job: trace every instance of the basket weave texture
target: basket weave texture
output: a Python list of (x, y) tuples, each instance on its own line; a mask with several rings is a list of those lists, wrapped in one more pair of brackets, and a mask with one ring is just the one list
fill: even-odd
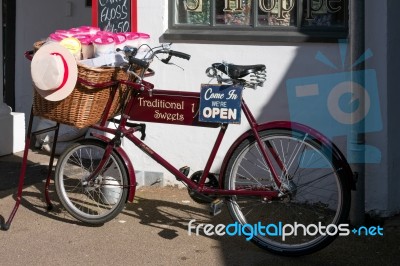
[[(107, 118), (111, 118), (121, 112), (122, 107), (128, 98), (128, 88), (124, 85), (114, 86), (98, 88), (86, 85), (78, 81), (72, 93), (67, 97), (60, 101), (49, 101), (40, 96), (34, 88), (33, 107), (33, 114), (44, 118), (64, 124), (73, 126), (79, 128), (84, 128), (99, 123), (105, 114), (106, 107), (113, 90), (116, 90)], [(80, 78), (94, 84), (106, 83), (115, 80), (128, 80), (128, 74), (120, 68), (112, 67), (91, 67), (84, 65), (78, 64), (78, 79)], [(37, 46), (35, 42), (34, 49)]]

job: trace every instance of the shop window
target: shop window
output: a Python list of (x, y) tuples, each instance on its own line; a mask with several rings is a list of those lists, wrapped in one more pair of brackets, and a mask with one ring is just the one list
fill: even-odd
[(328, 41), (336, 41), (340, 38), (346, 38), (348, 31), (348, 0), (169, 0), (169, 27), (163, 36), (164, 40), (179, 41), (213, 41), (222, 42), (259, 41), (263, 42), (274, 41)]

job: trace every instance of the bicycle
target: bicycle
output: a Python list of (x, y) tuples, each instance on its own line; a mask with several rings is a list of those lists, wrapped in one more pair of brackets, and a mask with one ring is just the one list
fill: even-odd
[[(234, 221), (242, 225), (245, 231), (252, 230), (247, 225), (270, 225), (264, 233), (254, 234), (251, 241), (261, 248), (277, 254), (294, 256), (309, 254), (325, 247), (338, 235), (337, 226), (345, 222), (349, 214), (352, 171), (343, 154), (329, 139), (310, 127), (289, 121), (279, 121), (264, 123), (258, 123), (243, 99), (240, 100), (240, 107), (251, 128), (242, 134), (231, 146), (224, 159), (219, 174), (209, 173), (229, 123), (210, 123), (199, 121), (200, 93), (159, 90), (154, 89), (154, 85), (144, 80), (154, 59), (164, 54), (163, 62), (168, 64), (173, 56), (189, 60), (191, 55), (171, 50), (169, 46), (154, 47), (142, 60), (136, 57), (137, 49), (125, 47), (123, 51), (127, 62), (127, 70), (133, 81), (117, 81), (128, 87), (126, 100), (119, 119), (111, 119), (117, 126), (113, 129), (102, 124), (91, 126), (95, 130), (115, 136), (110, 138), (94, 132), (91, 138), (79, 141), (73, 144), (59, 157), (55, 172), (55, 183), (56, 191), (61, 203), (72, 216), (85, 223), (94, 224), (102, 224), (116, 217), (123, 209), (127, 201), (132, 202), (135, 194), (136, 182), (134, 168), (121, 144), (122, 138), (126, 138), (161, 165), (187, 186), (190, 195), (196, 202), (210, 204), (211, 215), (217, 215), (225, 203)], [(188, 177), (189, 167), (176, 168), (143, 142), (146, 135), (146, 125), (132, 121), (156, 122), (203, 127), (219, 127), (220, 130), (204, 169)], [(236, 86), (240, 89), (262, 87), (266, 77), (266, 65), (242, 66), (224, 63), (214, 63), (206, 72), (208, 76), (217, 79), (219, 86)], [(183, 103), (176, 120), (157, 120), (152, 116), (145, 112), (149, 104)], [(279, 232), (284, 224), (294, 223), (304, 231), (298, 236), (292, 235), (282, 239)], [(327, 232), (316, 232), (306, 235), (302, 233), (308, 228), (313, 229), (315, 225), (323, 226)]]

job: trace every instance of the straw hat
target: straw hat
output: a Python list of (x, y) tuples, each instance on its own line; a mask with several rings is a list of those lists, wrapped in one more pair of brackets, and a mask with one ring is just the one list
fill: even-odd
[(32, 60), (31, 67), (31, 76), (37, 92), (48, 101), (59, 101), (67, 97), (72, 92), (76, 85), (78, 73), (76, 60), (69, 50), (58, 43), (50, 43), (42, 46), (35, 54)]

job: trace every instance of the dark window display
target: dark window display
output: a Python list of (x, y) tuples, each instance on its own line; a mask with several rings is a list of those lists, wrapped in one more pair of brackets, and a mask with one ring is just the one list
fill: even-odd
[[(228, 36), (232, 31), (242, 31), (246, 30), (246, 35), (251, 37), (249, 32), (253, 32), (257, 37), (263, 35), (273, 37), (273, 33), (282, 36), (282, 32), (286, 32), (288, 36), (293, 35), (306, 35), (323, 38), (329, 36), (338, 38), (346, 36), (348, 28), (348, 0), (169, 0), (170, 8), (170, 30), (195, 30), (222, 31), (222, 35)], [(197, 34), (195, 32), (191, 32), (192, 36)]]

